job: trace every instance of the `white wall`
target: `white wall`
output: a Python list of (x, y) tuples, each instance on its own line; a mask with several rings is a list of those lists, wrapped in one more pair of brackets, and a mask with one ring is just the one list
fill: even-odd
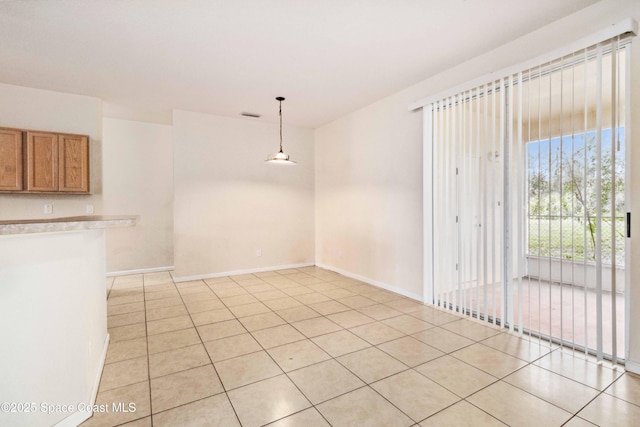
[[(299, 164), (295, 166), (270, 165), (263, 161), (278, 148), (278, 125), (247, 119), (229, 118), (175, 110), (173, 116), (174, 203), (174, 254), (175, 276), (179, 278), (211, 275), (240, 270), (248, 270), (295, 264), (314, 263), (314, 176), (313, 134), (311, 130), (284, 126), (284, 150)], [(262, 256), (256, 256), (256, 250), (262, 250)]]
[(422, 163), (421, 115), (407, 113), (406, 102), (384, 100), (320, 128), (315, 131), (316, 184), (316, 264), (356, 275), (418, 299), (422, 297)]
[[(628, 17), (640, 20), (640, 3), (635, 0), (605, 0), (496, 49), (321, 127), (315, 131), (316, 179), (316, 262), (398, 288), (406, 294), (422, 294), (422, 123), (420, 111), (407, 112), (408, 104), (487, 74), (560, 48)], [(640, 360), (640, 312), (631, 312), (630, 360)], [(632, 135), (640, 135), (640, 79), (633, 77), (634, 88)], [(640, 292), (634, 292), (640, 277), (640, 263), (630, 263), (632, 276), (631, 307), (640, 306)], [(640, 184), (632, 189), (631, 211), (635, 212), (632, 227), (640, 231)], [(640, 150), (630, 147), (633, 167), (632, 182), (640, 182)], [(635, 41), (632, 76), (640, 76), (640, 41)], [(640, 233), (634, 233), (631, 244), (633, 253), (640, 253)]]
[[(100, 213), (102, 208), (102, 101), (95, 98), (4, 84), (0, 84), (0, 127), (8, 127), (47, 131), (54, 131), (90, 135), (91, 175), (91, 195), (48, 195), (26, 194), (8, 194), (0, 193), (0, 219), (20, 219), (85, 215), (87, 204), (93, 204), (96, 213)], [(43, 209), (43, 204), (53, 204), (53, 214), (45, 215)]]
[[(0, 323), (4, 326), (0, 331), (0, 338), (3, 349), (0, 353), (0, 376), (2, 383), (0, 390), (0, 402), (34, 402), (37, 410), (30, 413), (0, 413), (0, 426), (51, 426), (65, 419), (66, 425), (77, 425), (92, 414), (82, 409), (95, 398), (106, 352), (107, 327), (106, 314), (104, 229), (91, 230), (0, 236)], [(41, 410), (41, 405), (73, 405), (73, 408), (48, 413)]]
[(160, 268), (173, 266), (173, 171), (172, 126), (150, 123), (108, 118), (103, 119), (103, 189), (104, 213), (108, 215), (135, 214), (141, 216), (135, 228), (113, 228), (106, 231), (107, 257), (107, 272)]

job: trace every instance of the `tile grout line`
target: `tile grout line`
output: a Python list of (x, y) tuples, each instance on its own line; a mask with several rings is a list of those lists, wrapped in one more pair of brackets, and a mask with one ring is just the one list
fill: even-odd
[[(240, 419), (236, 410), (229, 396), (228, 397), (228, 392), (212, 359), (210, 355), (205, 346), (199, 331), (193, 319), (192, 314), (188, 309), (185, 302), (182, 294), (176, 286), (179, 296), (188, 313), (190, 319), (200, 342), (199, 344), (205, 349), (205, 351), (218, 380), (219, 381), (226, 398), (229, 403), (240, 426), (242, 426)], [(201, 400), (217, 395), (222, 393), (220, 393), (209, 396), (203, 397)], [(204, 280), (201, 280), (209, 289), (210, 287)], [(194, 402), (188, 402), (180, 406), (183, 406)], [(212, 293), (216, 294), (214, 291), (210, 289)], [(167, 410), (175, 409), (173, 408), (168, 408)], [(174, 284), (175, 287), (175, 281)]]
[[(301, 394), (301, 395), (312, 405), (308, 408), (303, 409), (295, 413), (299, 413), (308, 409), (312, 408), (323, 418), (321, 419), (325, 420), (330, 426), (331, 424), (322, 413), (317, 409), (316, 404), (313, 403), (310, 399), (291, 378), (286, 370), (281, 366), (278, 363), (269, 352), (266, 348), (263, 347), (264, 350), (275, 364), (280, 368), (286, 377), (294, 386)], [(310, 338), (293, 326), (288, 320), (284, 319), (282, 320), (285, 320), (286, 324), (292, 327), (304, 336), (306, 340), (308, 340), (313, 343)], [(280, 420), (288, 417), (295, 414), (290, 414), (270, 422), (269, 424), (276, 422)], [(305, 307), (306, 307), (310, 308), (305, 304), (300, 301), (294, 296), (289, 296), (292, 298), (303, 305)], [(300, 284), (299, 285), (309, 289), (307, 286)], [(274, 346), (276, 347), (272, 347), (272, 348), (276, 348), (280, 346)], [(285, 345), (292, 344), (290, 343), (286, 343)], [(298, 342), (300, 341), (295, 341), (291, 343)], [(262, 345), (259, 341), (258, 343), (262, 346)], [(311, 310), (316, 311), (312, 309), (312, 307)], [(331, 356), (327, 354), (327, 355), (331, 357)], [(308, 320), (310, 319), (305, 319)], [(304, 340), (299, 340), (302, 341)]]
[[(320, 313), (318, 317), (309, 318), (292, 322), (295, 323), (300, 321), (323, 318), (337, 325), (341, 328), (337, 331), (334, 331), (325, 333), (311, 337), (307, 336), (294, 326), (290, 321), (281, 318), (278, 312), (269, 306), (265, 304), (265, 302), (278, 299), (278, 298), (267, 300), (261, 300), (254, 295), (264, 292), (269, 292), (271, 291), (252, 292), (249, 288), (254, 285), (243, 285), (233, 279), (230, 280), (244, 290), (246, 294), (258, 299), (258, 302), (266, 306), (270, 309), (267, 313), (273, 313), (284, 321), (286, 326), (287, 324), (302, 334), (305, 338), (298, 341), (294, 341), (290, 343), (286, 343), (278, 346), (272, 347), (268, 350), (258, 341), (258, 344), (262, 350), (266, 353), (276, 366), (278, 366), (291, 382), (295, 385), (298, 390), (302, 395), (306, 397), (306, 396), (289, 376), (289, 372), (293, 372), (311, 366), (331, 360), (335, 360), (338, 364), (346, 369), (357, 378), (362, 379), (339, 361), (337, 358), (329, 354), (328, 353), (329, 359), (322, 361), (313, 363), (296, 369), (288, 372), (284, 371), (278, 364), (273, 357), (269, 352), (269, 350), (290, 344), (294, 342), (304, 341), (308, 341), (312, 343), (317, 346), (313, 340), (313, 338), (326, 335), (337, 332), (343, 331), (347, 331), (353, 334), (353, 333), (350, 329), (360, 326), (366, 325), (357, 325), (351, 328), (346, 328), (339, 324), (338, 324), (328, 317), (331, 315), (349, 311), (353, 311), (361, 314), (367, 316), (366, 314), (361, 312), (359, 308), (367, 307), (375, 305), (383, 305), (392, 309), (398, 311), (398, 314), (387, 318), (376, 319), (372, 319), (372, 322), (365, 324), (371, 324), (380, 323), (385, 325), (395, 330), (397, 330), (403, 334), (403, 336), (391, 339), (374, 345), (374, 344), (366, 340), (363, 340), (369, 344), (369, 348), (375, 348), (383, 352), (390, 357), (401, 362), (401, 361), (377, 346), (399, 339), (402, 339), (408, 337), (415, 339), (421, 343), (430, 347), (429, 344), (422, 341), (413, 336), (418, 333), (426, 331), (426, 330), (438, 328), (449, 333), (456, 335), (461, 336), (468, 339), (469, 338), (444, 328), (443, 329), (442, 325), (458, 321), (466, 318), (463, 316), (458, 316), (461, 318), (447, 322), (435, 324), (426, 321), (419, 317), (413, 316), (419, 310), (404, 311), (398, 310), (394, 307), (386, 305), (386, 302), (382, 303), (376, 301), (376, 303), (368, 306), (362, 306), (357, 308), (350, 306), (348, 306), (339, 301), (339, 299), (349, 298), (351, 296), (337, 298), (335, 297), (330, 297), (324, 294), (325, 291), (319, 291), (308, 288), (307, 286), (292, 279), (299, 286), (304, 287), (311, 290), (309, 294), (313, 293), (318, 293), (330, 299), (327, 301), (323, 301), (310, 304), (307, 304), (297, 299), (296, 295), (292, 295), (286, 294), (289, 296), (284, 298), (291, 298), (295, 300), (301, 304), (301, 307), (305, 307), (313, 310), (312, 304), (321, 304), (324, 302), (336, 302), (344, 305), (348, 308), (343, 311), (333, 312), (324, 314)], [(498, 351), (509, 356), (522, 360), (527, 363), (525, 365), (509, 373), (501, 378), (499, 378), (495, 381), (481, 389), (473, 393), (467, 397), (471, 396), (490, 386), (490, 385), (500, 381), (504, 381), (505, 378), (531, 365), (539, 367), (546, 370), (547, 369), (533, 364), (543, 358), (548, 356), (553, 353), (554, 349), (552, 349), (549, 353), (542, 355), (532, 361), (520, 359), (520, 357), (514, 356), (499, 349), (489, 346), (483, 342), (493, 337), (488, 337), (481, 340), (473, 340), (472, 339), (473, 343), (467, 345), (459, 348), (451, 352), (443, 352), (443, 354), (433, 359), (429, 360), (424, 363), (428, 363), (446, 355), (450, 355), (454, 352), (473, 345), (479, 343), (493, 350)], [(390, 319), (391, 319), (400, 317), (403, 316), (411, 316), (411, 317), (429, 324), (433, 325), (433, 327), (427, 329), (410, 334), (405, 332), (383, 322)], [(409, 366), (407, 369), (400, 371), (383, 378), (377, 380), (371, 383), (367, 383), (366, 381), (363, 381), (364, 385), (348, 392), (342, 394), (338, 396), (333, 397), (327, 401), (351, 392), (358, 390), (367, 386), (375, 391), (379, 395), (393, 406), (397, 408), (393, 403), (389, 401), (383, 396), (378, 393), (371, 385), (376, 382), (381, 381), (394, 375), (411, 370), (414, 371), (423, 376), (425, 375), (415, 370), (415, 367)], [(148, 335), (146, 311), (147, 306), (146, 295), (144, 284), (144, 275), (143, 278), (143, 301), (145, 309), (144, 311), (145, 319), (145, 336), (147, 348), (148, 378), (149, 376), (149, 394), (150, 394), (150, 385), (151, 381), (150, 370), (150, 357), (148, 343), (149, 335)], [(572, 416), (572, 418), (576, 416), (583, 409), (604, 393), (610, 388), (612, 384), (619, 380), (624, 374), (619, 376), (600, 392), (582, 408)], [(253, 332), (260, 331), (258, 330), (249, 331), (246, 326), (242, 323), (241, 318), (237, 317), (232, 311), (232, 315), (234, 316), (233, 320), (236, 320), (242, 327), (246, 331), (242, 333), (248, 333), (253, 339), (257, 341), (255, 337), (253, 336)], [(192, 324), (198, 335), (200, 342), (198, 344), (204, 346), (205, 342), (200, 334), (200, 332), (194, 322), (192, 317), (192, 313), (187, 309), (188, 314)], [(468, 398), (461, 398), (457, 402), (442, 409), (430, 415), (428, 418), (456, 404), (461, 401), (465, 401), (470, 404), (476, 407), (476, 406), (466, 400)], [(217, 295), (210, 285), (203, 281), (207, 286), (216, 296), (218, 300), (220, 300), (227, 310), (231, 306), (227, 306), (225, 302), (219, 297)], [(177, 291), (179, 295), (182, 302), (183, 307), (187, 308), (182, 294), (175, 284), (173, 283), (174, 287)], [(584, 386), (589, 387), (588, 385), (583, 384), (556, 372), (550, 371), (555, 374), (561, 376)], [(268, 284), (278, 290), (282, 292), (282, 290), (287, 288), (279, 288), (267, 282), (258, 276), (254, 276), (261, 280), (266, 284)], [(349, 290), (352, 286), (344, 287), (343, 285), (336, 288), (327, 290), (326, 291), (336, 290)], [(548, 403), (553, 405), (552, 403), (545, 400), (519, 387), (514, 386), (529, 394)], [(208, 358), (220, 380), (217, 370), (213, 361), (207, 351)], [(246, 384), (236, 388), (240, 388), (246, 386), (262, 381), (263, 380), (259, 380), (252, 383)], [(401, 296), (396, 300), (401, 300), (404, 299), (408, 301), (413, 301), (409, 299)], [(303, 410), (293, 413), (281, 418), (282, 419), (305, 410), (304, 408)], [(360, 296), (367, 297), (357, 292), (353, 292), (356, 294), (352, 296)], [(229, 400), (228, 393), (226, 389), (223, 384), (223, 389)], [(207, 323), (199, 326), (203, 326), (211, 324), (220, 323), (218, 322), (213, 322), (211, 323)], [(446, 389), (447, 388), (436, 381), (433, 382)], [(461, 362), (478, 369), (477, 367), (470, 365), (465, 361), (461, 361)], [(312, 407), (316, 409), (316, 411), (320, 412), (316, 407), (316, 405), (312, 403)], [(234, 408), (234, 412), (239, 422), (239, 417)], [(242, 355), (223, 360), (229, 360), (234, 358), (244, 356)], [(505, 331), (499, 331), (495, 336), (497, 336)], [(391, 292), (386, 290), (382, 290), (378, 292)], [(250, 303), (249, 303), (235, 305), (238, 306), (248, 304), (252, 304)], [(274, 328), (272, 327), (268, 328), (261, 329), (259, 330), (264, 330)], [(515, 335), (514, 335), (514, 338), (523, 339)], [(398, 408), (401, 412), (407, 416), (409, 415), (405, 413)], [(151, 407), (151, 396), (149, 395), (150, 401), (150, 409)], [(354, 350), (356, 351), (346, 354), (351, 354), (360, 350)], [(323, 281), (322, 283), (330, 283), (332, 282)], [(424, 307), (429, 307), (427, 304), (423, 304)], [(168, 318), (177, 317), (179, 316), (170, 316)], [(151, 420), (153, 412), (151, 408)], [(250, 317), (255, 315), (251, 315), (249, 316), (242, 316), (245, 317)], [(184, 404), (185, 405), (194, 402), (189, 402)], [(324, 418), (324, 416), (321, 412), (320, 415)], [(281, 277), (286, 277), (286, 275), (281, 275)], [(302, 296), (307, 294), (297, 294)], [(206, 342), (215, 341), (216, 340), (210, 340)], [(274, 420), (270, 422), (275, 422), (279, 420)], [(155, 319), (158, 320), (163, 320), (167, 318), (161, 319)], [(172, 331), (168, 331), (165, 333), (174, 332)], [(309, 274), (311, 277), (316, 277), (310, 274)], [(318, 404), (318, 405), (324, 403), (324, 401)], [(364, 339), (360, 337), (356, 334), (360, 339)], [(111, 290), (108, 294), (111, 295)], [(487, 325), (482, 324), (483, 327)], [(325, 353), (327, 352), (321, 348)], [(439, 351), (443, 351), (441, 350), (435, 348)], [(275, 277), (274, 275), (269, 277)], [(115, 279), (113, 284), (111, 285), (115, 284)], [(391, 300), (391, 302), (395, 301), (395, 300)], [(279, 374), (275, 376), (283, 375)], [(176, 407), (184, 406), (180, 405)], [(410, 416), (409, 418), (413, 420)], [(259, 315), (260, 313), (255, 314)], [(340, 357), (345, 355), (341, 355)], [(481, 410), (481, 408), (477, 408)], [(357, 286), (359, 285), (352, 285)]]
[(143, 293), (145, 324), (145, 337), (146, 343), (147, 365), (148, 386), (149, 394), (148, 393), (149, 401), (149, 407), (150, 411), (149, 414), (151, 427), (153, 427), (153, 406), (151, 390), (151, 373), (150, 371), (151, 365), (149, 349), (149, 339), (147, 317), (146, 302), (147, 300), (146, 295), (145, 282), (145, 278), (144, 273), (142, 278), (143, 288)]
[[(270, 421), (266, 424), (270, 424), (282, 419), (286, 418), (296, 413), (298, 413), (313, 407), (328, 424), (331, 425), (324, 415), (317, 409), (315, 405), (306, 395), (300, 388), (290, 377), (286, 371), (282, 368), (268, 351), (253, 335), (249, 330), (248, 332), (251, 336), (258, 344), (267, 355), (272, 361), (282, 372), (282, 374), (275, 375), (275, 376), (256, 381), (252, 383), (245, 384), (235, 388), (237, 389), (254, 384), (264, 380), (274, 378), (284, 374), (289, 381), (307, 401), (311, 406), (307, 408), (302, 409), (294, 413), (286, 415), (278, 419)], [(284, 319), (287, 325), (294, 327), (285, 319)], [(238, 317), (235, 318), (242, 324)], [(303, 336), (305, 335), (300, 332)]]
[[(262, 381), (282, 375), (285, 375), (290, 382), (305, 398), (311, 405), (310, 407), (302, 409), (294, 413), (286, 415), (278, 419), (270, 421), (268, 424), (272, 423), (308, 409), (310, 408), (314, 408), (327, 423), (331, 425), (322, 412), (318, 410), (316, 406), (309, 398), (291, 378), (289, 375), (289, 372), (285, 371), (277, 362), (269, 352), (267, 348), (266, 348), (253, 336), (252, 331), (247, 331), (257, 343), (273, 362), (283, 373), (271, 377), (260, 380), (245, 384), (235, 388), (237, 389), (258, 383)], [(293, 326), (290, 322), (285, 319), (281, 319), (286, 322), (285, 324), (292, 327), (304, 336), (305, 338), (300, 340), (287, 343), (280, 345), (282, 346), (290, 344), (307, 340), (313, 343), (313, 341), (303, 333)], [(318, 312), (319, 316), (308, 319), (301, 320), (301, 321), (319, 318), (325, 316)], [(295, 297), (289, 296), (289, 297), (294, 299), (299, 302), (304, 306), (310, 308), (305, 304), (296, 299)], [(318, 363), (323, 363), (321, 362), (314, 363), (298, 369), (303, 369), (309, 366), (312, 366)], [(326, 354), (332, 359), (327, 360), (335, 360), (330, 354)], [(269, 307), (271, 311), (280, 317), (276, 312)], [(240, 318), (235, 318), (242, 324)], [(260, 329), (262, 330), (271, 329), (271, 328)], [(301, 286), (306, 287), (305, 285), (299, 284)], [(274, 349), (281, 346), (275, 346)], [(340, 396), (335, 396), (331, 398), (339, 397)], [(355, 390), (350, 391), (343, 394), (345, 394)], [(238, 357), (243, 357), (241, 356), (235, 356)], [(249, 315), (245, 317), (250, 317)], [(241, 286), (243, 285), (238, 284)], [(316, 310), (311, 309), (314, 311)], [(293, 308), (295, 307), (290, 307)], [(278, 326), (273, 326), (276, 327)], [(229, 360), (231, 359), (226, 359)], [(292, 372), (294, 371), (289, 371)], [(365, 384), (366, 387), (366, 383)]]
[[(376, 344), (374, 344), (359, 336), (349, 329), (353, 328), (343, 328), (343, 330), (348, 331), (368, 343), (370, 347), (343, 354), (337, 357), (330, 355), (331, 359), (337, 363), (357, 378), (362, 381), (364, 385), (339, 395), (338, 395), (319, 403), (318, 405), (364, 388), (370, 389), (379, 396), (416, 424), (416, 420), (381, 394), (373, 387), (370, 385), (377, 382), (382, 381), (393, 376), (409, 371), (416, 371), (410, 366), (388, 353), (378, 347), (379, 345), (390, 342), (407, 337), (411, 337), (412, 336), (390, 325), (388, 325), (383, 321), (390, 319), (400, 317), (409, 314), (395, 310), (401, 313), (397, 316), (393, 316), (382, 319), (377, 319), (373, 318), (373, 322), (365, 324), (381, 323), (403, 334), (404, 336), (395, 338)], [(385, 377), (377, 379), (376, 381), (368, 382), (364, 379), (360, 377), (357, 373), (352, 371), (349, 367), (343, 364), (338, 358), (350, 354), (365, 350), (370, 348), (374, 348), (382, 352), (391, 358), (408, 367), (407, 368), (397, 372), (392, 373)], [(355, 308), (349, 307), (353, 310), (366, 316), (366, 314)], [(387, 304), (383, 303), (373, 304), (374, 305), (382, 305), (389, 307)], [(328, 313), (332, 315), (337, 313)], [(299, 369), (304, 369), (307, 367), (303, 367)], [(395, 309), (393, 306), (389, 308)], [(320, 410), (316, 409), (321, 413)]]
[[(327, 353), (330, 359), (325, 360), (313, 363), (299, 368), (291, 371), (286, 371), (282, 368), (268, 351), (267, 349), (263, 347), (259, 341), (258, 343), (269, 356), (274, 363), (279, 367), (291, 382), (309, 402), (316, 411), (328, 422), (325, 417), (323, 413), (316, 407), (328, 401), (329, 401), (361, 389), (365, 387), (371, 389), (375, 393), (381, 397), (407, 417), (414, 422), (416, 421), (390, 401), (380, 394), (376, 389), (370, 386), (375, 382), (377, 382), (406, 371), (413, 370), (412, 367), (407, 365), (403, 362), (390, 355), (383, 350), (378, 348), (376, 344), (373, 344), (365, 339), (358, 337), (368, 343), (370, 348), (375, 348), (382, 352), (386, 354), (393, 359), (396, 360), (406, 366), (407, 368), (389, 375), (387, 377), (381, 378), (371, 383), (369, 383), (352, 371), (346, 366), (341, 363), (337, 358)], [(312, 402), (309, 398), (290, 377), (288, 372), (293, 372), (324, 363), (330, 360), (335, 362), (357, 378), (361, 381), (363, 385), (354, 389), (348, 391), (332, 397), (316, 404)], [(341, 332), (339, 331), (334, 331), (312, 337), (306, 335), (289, 322), (287, 324), (300, 332), (304, 337), (305, 335), (305, 340), (296, 341), (292, 342), (293, 343), (307, 340), (317, 345), (312, 339), (318, 336), (328, 335), (335, 332)], [(327, 318), (327, 315), (336, 314), (334, 313), (330, 313), (324, 314), (320, 313), (319, 312), (320, 316), (304, 320), (310, 320), (320, 318), (324, 318), (330, 321), (332, 320)], [(398, 331), (404, 335), (403, 337), (399, 337), (377, 344), (381, 344), (399, 339), (410, 336), (402, 331)], [(376, 318), (372, 323), (380, 323), (384, 324), (383, 320), (384, 321), (390, 318), (378, 320)], [(344, 328), (340, 324), (341, 331), (347, 331), (353, 334), (353, 332), (346, 328)], [(239, 388), (260, 382), (261, 380), (252, 383), (246, 384), (242, 386), (238, 387)], [(310, 306), (301, 302), (302, 305), (313, 310), (314, 309)], [(362, 350), (356, 350), (350, 353), (347, 353), (340, 356), (341, 357), (347, 354), (351, 354)], [(402, 313), (397, 316), (393, 316), (389, 318), (399, 317), (406, 314)], [(339, 302), (330, 297), (331, 298), (328, 302), (330, 301)], [(351, 309), (346, 311), (354, 310), (359, 312), (358, 310), (348, 307)], [(394, 329), (391, 325), (385, 325)], [(292, 344), (290, 343), (286, 343), (285, 345)], [(292, 297), (299, 302), (295, 297)], [(281, 418), (281, 419), (286, 418), (286, 416)], [(271, 348), (276, 348), (280, 346), (278, 346)], [(326, 353), (324, 349), (322, 350)], [(249, 332), (252, 336), (251, 332)], [(272, 421), (274, 422), (278, 420)]]
[[(137, 384), (141, 384), (144, 382), (149, 382), (149, 378), (148, 367), (147, 370), (147, 378), (146, 380), (113, 388), (105, 391), (111, 391), (116, 390), (123, 387), (131, 386)], [(115, 425), (120, 425), (139, 420), (147, 417), (143, 415), (139, 417), (128, 420), (123, 423), (119, 423)], [(124, 342), (142, 338), (143, 337), (133, 338), (128, 340), (116, 341), (119, 342)], [(116, 363), (129, 360), (132, 360), (139, 357), (124, 359), (120, 361), (116, 362), (111, 363)], [(144, 282), (142, 285), (143, 303), (144, 307)], [(145, 313), (145, 342), (146, 340), (146, 312), (142, 311)], [(112, 286), (116, 285), (115, 284), (116, 280), (114, 279)], [(147, 365), (148, 363), (148, 350), (147, 352)], [(149, 390), (149, 400), (151, 400), (150, 397), (150, 387)], [(135, 323), (132, 325), (139, 324), (140, 323)], [(129, 325), (121, 325), (124, 326), (131, 326)], [(109, 299), (109, 295), (107, 301), (107, 303)], [(105, 366), (109, 365), (105, 363)], [(136, 289), (136, 287), (131, 289)], [(104, 366), (103, 371), (104, 373)], [(102, 377), (101, 380), (102, 383)]]
[[(302, 394), (312, 405), (312, 406), (331, 427), (331, 424), (325, 416), (318, 408), (318, 406), (324, 403), (337, 398), (361, 389), (367, 387), (372, 389), (367, 382), (358, 376), (337, 360), (337, 358), (333, 356), (316, 344), (312, 339), (312, 338), (307, 336), (299, 330), (299, 332), (305, 335), (306, 339), (313, 343), (313, 344), (317, 346), (331, 358), (329, 359), (318, 362), (287, 372), (283, 370), (287, 376), (287, 377), (296, 387)], [(297, 370), (301, 370), (311, 366), (315, 365), (329, 361), (330, 360), (334, 361), (337, 363), (357, 378), (363, 383), (363, 386), (354, 389), (338, 395), (332, 397), (324, 401), (317, 404), (313, 403), (306, 395), (290, 377), (288, 372), (293, 372)], [(341, 325), (337, 325), (341, 327), (341, 330), (348, 331), (354, 333), (345, 328), (344, 329)], [(336, 332), (340, 331), (334, 331), (326, 334), (322, 334), (317, 336), (327, 335)], [(323, 317), (330, 321), (325, 315), (321, 314), (321, 317)], [(356, 350), (350, 353), (345, 354), (351, 354), (361, 350)], [(303, 303), (303, 305), (309, 308), (313, 309), (307, 305)], [(373, 346), (371, 343), (364, 340), (366, 342), (371, 346)], [(408, 416), (408, 415), (402, 411), (400, 412)], [(286, 418), (285, 416), (280, 419)], [(328, 313), (330, 314), (334, 314), (336, 313)], [(374, 322), (378, 322), (375, 319)], [(343, 354), (339, 357), (344, 356)], [(273, 361), (277, 364), (275, 360)], [(409, 416), (408, 418), (412, 420)], [(332, 301), (336, 300), (331, 299)], [(354, 310), (353, 308), (350, 309)], [(361, 337), (358, 338), (362, 339)], [(267, 353), (271, 356), (268, 352)], [(400, 410), (399, 408), (396, 409)], [(286, 345), (288, 344), (283, 344)], [(375, 389), (374, 390), (375, 393)]]
[[(587, 420), (579, 416), (580, 411), (581, 412), (588, 406), (604, 394), (608, 395), (614, 399), (618, 399), (635, 406), (640, 408), (640, 406), (634, 403), (610, 394), (605, 392), (610, 388), (626, 374), (624, 373), (615, 379), (607, 386), (602, 390), (598, 390), (597, 394), (577, 411), (572, 416), (567, 422), (572, 421), (570, 420), (576, 417)], [(586, 421), (590, 422), (589, 420)]]
[[(279, 366), (275, 360), (274, 361), (270, 354), (271, 353), (268, 353), (267, 349), (263, 347), (262, 346), (260, 343), (258, 343), (263, 349), (271, 358), (276, 365)], [(224, 301), (220, 298), (220, 299), (225, 306), (225, 307), (229, 308)], [(235, 320), (239, 321), (242, 325), (242, 323), (238, 317), (235, 317)], [(318, 317), (324, 317), (326, 318), (326, 315), (324, 315), (320, 313), (320, 316)], [(311, 308), (308, 305), (301, 302), (304, 306)], [(375, 320), (374, 318), (373, 322), (382, 322), (379, 320)], [(307, 337), (304, 339), (311, 341), (311, 338)], [(245, 329), (248, 333), (252, 335), (251, 332), (251, 331), (246, 330), (246, 326)], [(290, 321), (289, 323), (288, 321), (287, 324), (294, 327), (295, 329), (295, 326), (291, 325)], [(202, 341), (202, 337), (199, 335), (201, 341), (204, 345), (204, 341)], [(255, 296), (255, 294), (252, 294), (249, 290), (249, 294), (253, 296)], [(238, 285), (244, 288), (241, 284), (236, 282)], [(243, 386), (252, 384), (254, 383), (244, 384)], [(300, 301), (294, 297), (292, 298), (296, 299), (299, 303)], [(228, 359), (223, 359), (225, 360), (229, 360), (234, 358), (230, 358)], [(375, 346), (373, 344), (369, 343), (371, 346)], [(334, 361), (336, 359), (330, 356)], [(340, 327), (344, 330), (346, 330), (347, 329)], [(365, 382), (364, 383), (365, 385), (369, 385)], [(351, 310), (355, 310), (354, 309), (350, 307)], [(210, 358), (212, 365), (213, 363), (213, 362)], [(334, 313), (327, 313), (330, 314), (336, 314)], [(329, 301), (335, 301), (333, 299)], [(340, 363), (340, 362), (336, 360), (336, 362)], [(303, 367), (299, 368), (301, 369), (305, 368)], [(286, 372), (282, 371), (286, 374), (288, 373)], [(272, 311), (270, 312), (273, 312), (274, 311), (270, 308)], [(408, 335), (404, 334), (406, 335), (404, 336), (410, 336)], [(408, 368), (407, 370), (408, 370), (412, 368)], [(183, 301), (184, 304), (184, 300), (181, 298)], [(238, 357), (242, 357), (240, 356), (235, 356)], [(303, 285), (299, 284), (302, 286), (305, 286)], [(245, 317), (249, 317), (251, 316), (247, 316)], [(399, 331), (403, 333), (405, 332)], [(288, 344), (284, 344), (282, 345), (286, 345)], [(406, 370), (402, 371), (402, 372), (406, 371)], [(286, 376), (290, 379), (288, 376), (288, 375)], [(326, 319), (328, 320), (330, 320), (331, 319)], [(392, 357), (394, 356), (389, 355)], [(313, 365), (308, 365), (310, 366), (314, 365), (312, 364)], [(182, 296), (182, 294), (179, 295)], [(276, 313), (275, 313), (276, 315), (278, 314)], [(343, 366), (342, 363), (341, 366)], [(314, 407), (316, 406), (314, 405), (313, 405)], [(345, 310), (348, 311), (350, 310)], [(215, 364), (214, 367), (215, 369)], [(293, 381), (292, 382), (295, 384)], [(300, 391), (302, 392), (301, 389)], [(240, 305), (242, 305), (241, 303)], [(398, 315), (397, 317), (399, 317)], [(215, 321), (214, 323), (216, 323)], [(268, 329), (267, 327), (266, 329)], [(197, 333), (199, 334), (199, 332)], [(324, 335), (326, 335), (325, 333)], [(338, 397), (337, 395), (336, 397)], [(179, 293), (179, 290), (178, 291)], [(215, 294), (215, 291), (214, 292)], [(243, 325), (244, 327), (244, 324)], [(196, 329), (197, 331), (197, 328)], [(357, 378), (357, 375), (356, 376)], [(296, 386), (297, 388), (297, 385)], [(226, 388), (225, 389), (226, 391)], [(304, 393), (303, 394), (304, 396)]]

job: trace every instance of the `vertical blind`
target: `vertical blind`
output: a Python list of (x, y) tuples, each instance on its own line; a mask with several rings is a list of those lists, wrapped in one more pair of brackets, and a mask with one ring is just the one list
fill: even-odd
[(628, 132), (624, 131), (629, 111), (630, 37), (618, 36), (591, 46), (423, 104), (425, 149), (425, 301), (517, 331), (543, 337), (573, 348), (618, 360), (624, 355), (624, 264), (625, 255), (624, 206), (629, 183), (625, 181), (625, 156)]

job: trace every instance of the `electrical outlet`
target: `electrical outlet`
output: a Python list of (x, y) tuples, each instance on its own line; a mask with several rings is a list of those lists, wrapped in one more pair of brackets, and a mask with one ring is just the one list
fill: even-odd
[(343, 252), (340, 248), (337, 253), (337, 254), (340, 259), (343, 255)]
[(45, 204), (44, 207), (44, 213), (47, 214), (52, 214), (53, 212), (53, 208), (52, 204)]
[(261, 257), (262, 256), (262, 252), (261, 249), (257, 249), (256, 251), (256, 255), (257, 257)]
[(399, 273), (400, 272), (400, 268), (399, 264), (395, 264), (395, 265), (394, 269), (395, 273)]
[(93, 214), (94, 212), (94, 205), (92, 204), (87, 204), (86, 207), (86, 214)]

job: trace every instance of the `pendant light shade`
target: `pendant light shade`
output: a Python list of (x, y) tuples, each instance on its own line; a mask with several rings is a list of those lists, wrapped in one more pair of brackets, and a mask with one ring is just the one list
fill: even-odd
[(289, 155), (283, 152), (282, 143), (282, 102), (286, 99), (283, 97), (277, 97), (276, 100), (279, 101), (279, 109), (280, 131), (280, 142), (279, 151), (274, 154), (269, 156), (266, 162), (276, 164), (295, 165), (297, 163), (289, 159)]

